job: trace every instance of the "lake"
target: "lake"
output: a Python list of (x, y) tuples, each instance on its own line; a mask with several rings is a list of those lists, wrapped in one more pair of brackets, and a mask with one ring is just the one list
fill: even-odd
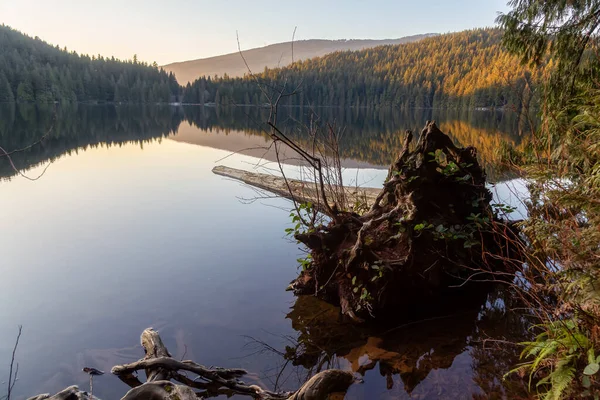
[[(245, 380), (272, 388), (294, 389), (319, 368), (340, 367), (363, 374), (365, 383), (351, 387), (347, 399), (416, 398), (420, 399), (505, 397), (520, 390), (518, 383), (502, 383), (502, 376), (516, 360), (517, 349), (501, 341), (522, 335), (527, 324), (523, 316), (509, 312), (514, 298), (497, 287), (440, 308), (439, 313), (417, 321), (402, 321), (392, 327), (357, 328), (340, 319), (338, 309), (309, 298), (296, 298), (284, 289), (297, 273), (296, 259), (304, 253), (283, 231), (290, 226), (290, 203), (281, 199), (260, 199), (253, 189), (213, 174), (210, 169), (219, 164), (245, 169), (273, 166), (264, 129), (268, 110), (251, 107), (228, 108), (151, 106), (97, 106), (80, 104), (66, 106), (0, 105), (0, 146), (12, 153), (14, 165), (34, 182), (17, 174), (5, 157), (0, 157), (0, 224), (3, 233), (0, 245), (2, 276), (0, 283), (0, 380), (6, 380), (18, 324), (24, 326), (16, 357), (20, 367), (15, 398), (56, 391), (73, 384), (88, 388), (88, 376), (80, 371), (85, 365), (109, 372), (113, 365), (134, 361), (143, 355), (138, 336), (149, 325), (158, 330), (172, 354), (210, 366), (241, 367), (253, 373)], [(400, 149), (404, 129), (417, 130), (432, 118), (461, 145), (475, 145), (492, 181), (507, 182), (512, 176), (498, 167), (496, 151), (504, 142), (517, 147), (528, 129), (511, 113), (476, 111), (463, 113), (432, 110), (281, 109), (280, 126), (300, 141), (306, 124), (328, 124), (343, 131), (340, 148), (348, 179), (374, 188), (382, 184), (388, 164)], [(108, 373), (94, 380), (94, 394), (103, 399), (121, 398), (128, 387)], [(500, 183), (500, 201), (515, 202), (514, 186)]]

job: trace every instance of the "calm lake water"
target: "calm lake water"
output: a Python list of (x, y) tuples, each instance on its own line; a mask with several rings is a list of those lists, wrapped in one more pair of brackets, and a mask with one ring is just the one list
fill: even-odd
[[(351, 387), (347, 399), (419, 398), (424, 399), (502, 398), (521, 389), (500, 379), (515, 360), (515, 349), (497, 341), (523, 334), (524, 318), (507, 312), (513, 297), (497, 289), (462, 300), (460, 307), (445, 305), (421, 322), (402, 321), (394, 325), (366, 330), (341, 322), (337, 309), (308, 298), (297, 299), (284, 289), (297, 273), (298, 245), (285, 237), (284, 229), (289, 227), (289, 202), (279, 199), (257, 199), (255, 190), (210, 172), (218, 164), (247, 169), (271, 159), (264, 151), (266, 110), (251, 108), (61, 106), (47, 107), (0, 105), (0, 145), (7, 151), (24, 148), (45, 135), (41, 143), (13, 154), (13, 163), (29, 177), (43, 176), (33, 182), (15, 174), (5, 157), (0, 157), (0, 269), (0, 380), (5, 381), (18, 324), (24, 327), (18, 350), (19, 376), (16, 399), (58, 390), (73, 384), (88, 388), (88, 378), (80, 369), (88, 365), (108, 372), (113, 365), (134, 361), (143, 355), (138, 336), (149, 325), (158, 330), (173, 355), (209, 365), (245, 368), (253, 373), (246, 380), (272, 388), (296, 389), (307, 375), (320, 368), (341, 367), (363, 374), (365, 383)], [(321, 124), (329, 123), (344, 131), (341, 146), (348, 177), (371, 187), (380, 185), (386, 173), (384, 169), (400, 148), (404, 129), (417, 129), (432, 118), (459, 143), (476, 145), (493, 181), (509, 179), (496, 167), (494, 152), (503, 141), (518, 147), (523, 133), (517, 118), (509, 114), (475, 111), (466, 114), (426, 110), (407, 111), (319, 109)], [(94, 394), (104, 399), (120, 398), (128, 388), (109, 373), (94, 380)], [(310, 110), (294, 109), (281, 111), (280, 123), (293, 137), (302, 138), (301, 124), (310, 122)], [(501, 201), (510, 202), (514, 185), (499, 184)], [(245, 155), (230, 153), (246, 148)]]

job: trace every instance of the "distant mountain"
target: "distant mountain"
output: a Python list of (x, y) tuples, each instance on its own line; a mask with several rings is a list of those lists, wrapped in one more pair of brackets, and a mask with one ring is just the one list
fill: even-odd
[[(239, 52), (208, 58), (172, 63), (162, 67), (167, 71), (174, 73), (179, 83), (185, 86), (188, 82), (192, 82), (201, 76), (228, 75), (232, 77), (240, 77), (247, 73), (247, 68)], [(304, 60), (325, 55), (333, 52), (351, 50), (360, 50), (385, 45), (392, 45), (415, 42), (425, 38), (439, 35), (434, 33), (409, 36), (397, 39), (373, 40), (320, 40), (316, 39), (293, 42), (293, 55), (295, 61)], [(243, 51), (244, 57), (254, 73), (261, 72), (266, 68), (284, 67), (292, 63), (292, 42), (286, 42)]]

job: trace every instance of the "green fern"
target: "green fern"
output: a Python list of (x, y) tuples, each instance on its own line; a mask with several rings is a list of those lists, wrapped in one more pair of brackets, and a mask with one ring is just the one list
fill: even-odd
[(570, 356), (559, 361), (554, 371), (549, 375), (550, 379), (550, 388), (544, 397), (544, 400), (559, 400), (562, 396), (567, 388), (569, 388), (575, 377), (575, 367), (572, 362), (574, 357)]
[(536, 383), (536, 389), (541, 392), (543, 400), (557, 400), (567, 395), (570, 387), (572, 387), (576, 376), (578, 359), (585, 355), (594, 362), (595, 353), (590, 341), (579, 329), (575, 320), (561, 320), (535, 326), (542, 330), (533, 341), (520, 343), (525, 346), (520, 357), (526, 360), (504, 376), (514, 373), (529, 373), (529, 387), (531, 391), (532, 382), (536, 376), (545, 376)]

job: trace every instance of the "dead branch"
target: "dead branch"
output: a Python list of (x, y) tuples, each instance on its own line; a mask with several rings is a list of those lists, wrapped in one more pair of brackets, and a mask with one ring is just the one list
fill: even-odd
[(10, 400), (11, 398), (12, 391), (15, 385), (18, 378), (18, 362), (16, 365), (15, 372), (13, 375), (13, 369), (15, 362), (15, 357), (19, 342), (22, 332), (22, 327), (20, 324), (18, 328), (18, 333), (12, 353), (10, 365), (8, 383), (6, 400)]
[[(242, 369), (208, 368), (189, 360), (180, 361), (172, 357), (159, 335), (154, 329), (150, 328), (143, 331), (140, 340), (146, 356), (135, 362), (113, 367), (111, 372), (132, 388), (121, 400), (169, 400), (178, 399), (185, 400), (214, 397), (221, 395), (242, 395), (264, 400), (318, 400), (326, 398), (327, 394), (335, 392), (345, 392), (355, 380), (352, 373), (336, 370), (323, 371), (308, 381), (296, 392), (273, 392), (256, 385), (247, 385), (239, 379), (248, 373)], [(80, 390), (74, 385), (52, 396), (45, 394), (32, 397), (28, 400), (40, 400), (44, 399), (55, 400), (93, 400), (94, 397)], [(133, 373), (143, 369), (148, 379), (143, 384)], [(196, 378), (189, 377), (179, 371), (189, 372), (196, 375)], [(198, 393), (196, 389), (203, 390)]]

